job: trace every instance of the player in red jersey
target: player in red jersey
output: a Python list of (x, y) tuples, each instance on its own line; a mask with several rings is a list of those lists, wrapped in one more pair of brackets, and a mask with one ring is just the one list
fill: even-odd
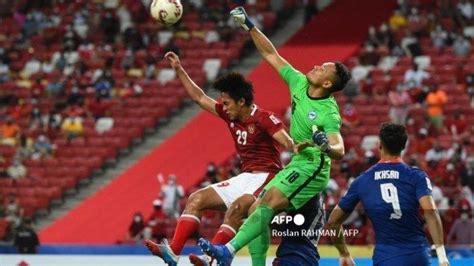
[[(177, 75), (191, 98), (205, 110), (221, 118), (226, 122), (234, 140), (236, 149), (242, 161), (242, 173), (225, 181), (204, 188), (190, 195), (185, 209), (178, 222), (172, 242), (168, 245), (165, 239), (161, 245), (146, 240), (146, 245), (154, 255), (160, 256), (169, 265), (177, 265), (179, 255), (186, 241), (199, 227), (201, 215), (204, 210), (213, 210), (226, 211), (224, 221), (212, 241), (216, 243), (227, 243), (234, 235), (242, 223), (261, 188), (282, 168), (279, 153), (278, 144), (293, 151), (301, 150), (305, 144), (294, 145), (293, 141), (286, 131), (282, 122), (271, 112), (258, 108), (253, 102), (254, 97), (252, 84), (244, 79), (242, 75), (235, 73), (228, 74), (218, 79), (214, 84), (214, 88), (221, 92), (222, 102), (219, 103), (205, 94), (191, 79), (181, 65), (179, 57), (172, 52), (168, 52), (165, 57), (176, 71)], [(206, 257), (190, 256), (191, 263), (198, 265), (208, 265), (209, 261)]]

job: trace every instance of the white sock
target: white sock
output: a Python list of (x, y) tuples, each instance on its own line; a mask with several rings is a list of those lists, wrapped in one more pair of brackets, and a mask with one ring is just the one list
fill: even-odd
[(233, 257), (235, 254), (235, 248), (230, 244), (232, 243), (228, 243), (225, 245), (228, 250), (229, 250)]

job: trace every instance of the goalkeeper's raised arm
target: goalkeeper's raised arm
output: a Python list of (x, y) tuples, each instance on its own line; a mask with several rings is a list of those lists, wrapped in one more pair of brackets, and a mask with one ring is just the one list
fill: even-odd
[(249, 32), (252, 39), (255, 45), (262, 56), (275, 70), (279, 72), (281, 68), (282, 68), (289, 63), (286, 60), (280, 56), (274, 46), (271, 42), (259, 29), (255, 27), (253, 23), (248, 16), (244, 8), (242, 7), (237, 7), (230, 12), (230, 14), (237, 23), (241, 25), (242, 28)]
[(169, 52), (165, 54), (165, 58), (169, 61), (171, 67), (175, 70), (177, 75), (184, 87), (187, 93), (191, 98), (195, 102), (200, 105), (201, 108), (217, 116), (218, 116), (215, 106), (216, 105), (216, 101), (204, 93), (204, 91), (196, 84), (194, 82), (189, 76), (185, 70), (181, 65), (179, 57), (173, 52)]

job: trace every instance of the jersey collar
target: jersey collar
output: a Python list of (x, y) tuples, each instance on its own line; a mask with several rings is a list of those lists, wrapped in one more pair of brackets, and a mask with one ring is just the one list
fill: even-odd
[(379, 160), (378, 164), (379, 163), (401, 163), (402, 161), (400, 157), (399, 159), (385, 160)]
[(252, 104), (251, 109), (252, 107), (252, 110), (250, 114), (250, 116), (254, 116), (254, 115), (256, 112), (258, 108), (256, 104)]

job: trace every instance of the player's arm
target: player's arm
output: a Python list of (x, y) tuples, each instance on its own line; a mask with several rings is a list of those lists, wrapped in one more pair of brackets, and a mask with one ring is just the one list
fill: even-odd
[(431, 195), (427, 195), (419, 198), (419, 203), (424, 213), (424, 217), (426, 221), (430, 235), (436, 248), (436, 252), (439, 260), (439, 265), (449, 265), (447, 258), (445, 249), (444, 244), (442, 223), (437, 209), (434, 201)]
[(255, 45), (262, 56), (273, 68), (279, 72), (281, 68), (282, 68), (289, 63), (286, 60), (280, 56), (274, 46), (271, 42), (259, 29), (255, 27), (251, 20), (250, 20), (243, 7), (237, 7), (230, 12), (231, 15), (237, 23), (239, 23), (245, 30), (249, 32), (252, 39)]
[(332, 242), (338, 251), (340, 256), (340, 265), (345, 265), (350, 266), (355, 264), (346, 245), (342, 224), (347, 218), (351, 214), (345, 212), (337, 205), (333, 210), (330, 215), (327, 225), (329, 229), (336, 232), (335, 234), (331, 234), (331, 238)]
[(295, 152), (295, 147), (293, 139), (292, 139), (286, 131), (285, 129), (280, 129), (280, 130), (273, 134), (272, 136), (274, 140), (275, 140), (286, 149), (290, 151)]
[(329, 149), (327, 152), (328, 156), (332, 159), (337, 160), (341, 160), (343, 157), (345, 153), (344, 144), (343, 139), (340, 133), (331, 133), (327, 135), (329, 144)]
[(321, 131), (315, 126), (313, 126), (313, 134), (312, 138), (314, 143), (320, 148), (322, 152), (326, 153), (331, 159), (337, 160), (341, 160), (345, 154), (344, 143), (341, 134), (338, 132), (333, 132), (326, 134), (325, 132)]
[(194, 82), (189, 76), (181, 64), (179, 58), (176, 54), (172, 52), (165, 53), (165, 57), (176, 72), (177, 75), (184, 87), (186, 91), (193, 101), (197, 103), (203, 109), (217, 116), (218, 116), (216, 109), (215, 110), (216, 101), (204, 93), (204, 91), (196, 84)]

